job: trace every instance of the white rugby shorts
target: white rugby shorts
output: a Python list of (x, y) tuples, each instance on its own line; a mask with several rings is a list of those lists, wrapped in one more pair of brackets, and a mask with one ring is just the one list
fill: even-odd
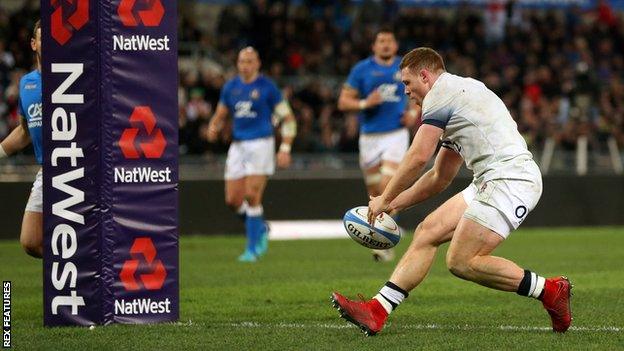
[(359, 139), (359, 161), (361, 169), (364, 170), (380, 165), (383, 161), (388, 161), (396, 163), (401, 162), (409, 146), (409, 133), (407, 129), (403, 128), (389, 132), (362, 134)]
[(463, 216), (476, 222), (492, 230), (504, 238), (508, 237), (511, 231), (516, 230), (537, 204), (542, 194), (542, 186), (541, 175), (534, 180), (506, 179), (496, 179), (484, 182), (479, 188), (473, 183), (461, 192), (468, 206)]
[(42, 213), (42, 202), (43, 198), (42, 193), (42, 170), (40, 169), (37, 173), (31, 191), (25, 210), (27, 211), (34, 212)]
[(275, 173), (275, 141), (273, 136), (269, 137), (261, 138), (250, 140), (234, 141), (230, 146), (227, 156), (225, 171), (225, 180), (231, 180), (238, 179), (252, 175), (265, 175), (269, 176)]

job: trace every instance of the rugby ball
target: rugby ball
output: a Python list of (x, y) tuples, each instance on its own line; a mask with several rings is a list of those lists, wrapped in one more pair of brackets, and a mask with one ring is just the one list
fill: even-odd
[(401, 232), (400, 228), (391, 216), (385, 213), (377, 217), (372, 228), (368, 223), (368, 206), (359, 206), (347, 211), (343, 218), (343, 222), (345, 229), (351, 238), (358, 243), (368, 248), (382, 250), (391, 248), (398, 244), (401, 238)]

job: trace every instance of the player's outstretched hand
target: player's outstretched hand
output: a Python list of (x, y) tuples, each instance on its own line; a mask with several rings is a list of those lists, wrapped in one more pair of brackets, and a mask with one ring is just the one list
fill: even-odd
[(279, 168), (287, 168), (290, 166), (291, 162), (291, 154), (288, 152), (278, 152), (277, 157), (277, 164)]
[(375, 197), (371, 196), (370, 197), (368, 212), (368, 222), (372, 227), (374, 224), (375, 218), (379, 216), (382, 212), (389, 212), (390, 208), (390, 204), (385, 199), (383, 196), (379, 196)]

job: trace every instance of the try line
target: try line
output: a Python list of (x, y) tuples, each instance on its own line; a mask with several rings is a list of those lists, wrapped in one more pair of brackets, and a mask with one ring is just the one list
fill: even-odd
[[(467, 331), (486, 330), (509, 331), (543, 331), (548, 332), (552, 331), (551, 327), (527, 326), (501, 325), (497, 326), (477, 325), (454, 325), (432, 324), (405, 324), (391, 327), (394, 328), (409, 330), (434, 330)], [(292, 329), (344, 329), (357, 328), (354, 325), (345, 323), (343, 324), (321, 323), (268, 323), (247, 321), (242, 322), (209, 324), (212, 326), (220, 326), (232, 328), (269, 328)], [(624, 327), (610, 326), (571, 326), (568, 331), (585, 332), (601, 332), (620, 333), (624, 332)], [(201, 323), (197, 324), (191, 321), (183, 323), (178, 321), (177, 325), (182, 326), (200, 326), (206, 323)]]

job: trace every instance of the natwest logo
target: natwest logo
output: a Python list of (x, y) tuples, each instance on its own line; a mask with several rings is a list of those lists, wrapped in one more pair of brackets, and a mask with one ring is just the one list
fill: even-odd
[[(167, 143), (162, 131), (160, 128), (156, 128), (156, 119), (150, 107), (148, 106), (136, 106), (130, 117), (130, 123), (140, 123), (144, 130), (151, 139), (146, 142), (139, 142), (139, 148), (145, 157), (149, 159), (160, 158), (164, 152)], [(136, 146), (136, 141), (140, 128), (134, 127), (124, 129), (118, 144), (122, 151), (126, 159), (136, 159), (140, 157), (139, 151)]]
[(89, 0), (51, 0), (51, 4), (54, 10), (51, 16), (51, 36), (61, 45), (66, 44), (71, 38), (74, 31), (82, 28), (89, 20)]
[(166, 35), (162, 37), (152, 37), (149, 35), (134, 35), (130, 36), (118, 35), (113, 35), (113, 51), (170, 51), (170, 45), (169, 47), (170, 40), (168, 36)]
[[(165, 13), (165, 10), (160, 0), (121, 0), (118, 9), (118, 14), (122, 22), (126, 26), (138, 26), (139, 22), (148, 27), (154, 27), (159, 25)], [(138, 7), (142, 8), (138, 11), (136, 11)], [(141, 4), (144, 6), (136, 6)]]
[[(131, 291), (141, 290), (138, 280), (146, 290), (157, 290), (161, 289), (165, 281), (167, 274), (164, 266), (161, 260), (155, 260), (157, 251), (151, 239), (147, 237), (137, 237), (129, 251), (133, 258), (124, 262), (122, 269), (119, 275), (121, 281), (125, 289)], [(148, 271), (148, 273), (139, 274), (139, 280), (136, 276), (138, 270), (140, 272)]]

